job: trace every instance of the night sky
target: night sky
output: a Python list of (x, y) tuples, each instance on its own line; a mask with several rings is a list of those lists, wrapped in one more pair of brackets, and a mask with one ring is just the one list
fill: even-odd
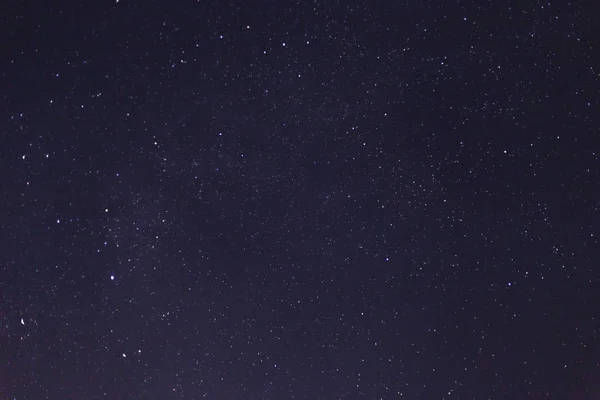
[(600, 11), (594, 0), (543, 2), (352, 1), (68, 1), (31, 2), (8, 0), (0, 13), (0, 396), (10, 400), (179, 399), (256, 400), (453, 399), (597, 399), (600, 394)]

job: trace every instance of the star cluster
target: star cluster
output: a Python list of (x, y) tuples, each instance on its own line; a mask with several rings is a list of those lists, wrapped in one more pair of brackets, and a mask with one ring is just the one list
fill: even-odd
[(67, 2), (15, 6), (2, 15), (4, 38), (0, 76), (0, 397), (19, 399), (501, 399), (592, 398), (600, 389), (599, 241), (600, 214), (599, 65), (598, 21), (590, 1), (546, 3), (349, 2), (321, 1), (295, 2)]

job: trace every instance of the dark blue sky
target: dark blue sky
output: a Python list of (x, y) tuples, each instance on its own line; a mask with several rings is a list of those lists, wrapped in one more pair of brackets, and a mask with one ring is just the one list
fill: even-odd
[(1, 15), (0, 67), (0, 397), (10, 399), (479, 399), (593, 399), (600, 389), (599, 296), (600, 181), (598, 16), (591, 1), (539, 3), (497, 2), (304, 2), (128, 1), (111, 2), (12, 2)]

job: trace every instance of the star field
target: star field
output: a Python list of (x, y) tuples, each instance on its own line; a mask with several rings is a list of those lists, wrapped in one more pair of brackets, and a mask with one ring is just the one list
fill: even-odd
[(0, 51), (0, 393), (2, 399), (475, 399), (594, 399), (600, 392), (600, 143), (598, 139), (600, 78), (600, 25), (593, 2), (361, 2), (311, 1), (305, 2), (119, 1), (11, 4), (1, 18), (4, 41)]

